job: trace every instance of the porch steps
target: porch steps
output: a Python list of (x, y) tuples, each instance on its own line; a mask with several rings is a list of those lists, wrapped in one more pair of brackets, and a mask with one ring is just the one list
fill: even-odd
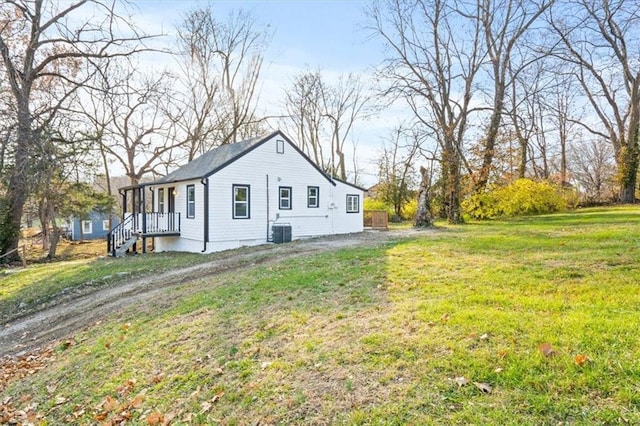
[(138, 238), (138, 234), (134, 234), (127, 240), (121, 245), (115, 248), (115, 257), (120, 257), (124, 256), (127, 251), (131, 246), (137, 242)]
[[(118, 257), (123, 256), (141, 237), (144, 244), (146, 238), (152, 238), (166, 236), (180, 236), (180, 213), (172, 212), (165, 213), (155, 212), (147, 212), (145, 213), (123, 214), (123, 220), (110, 231), (107, 236), (107, 252), (109, 256)], [(146, 253), (146, 248), (143, 243), (142, 252)]]

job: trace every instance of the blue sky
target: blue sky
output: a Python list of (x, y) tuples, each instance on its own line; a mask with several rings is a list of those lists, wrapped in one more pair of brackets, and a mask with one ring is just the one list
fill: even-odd
[(369, 33), (364, 27), (366, 23), (364, 11), (370, 1), (359, 0), (253, 1), (214, 1), (138, 0), (134, 2), (143, 14), (156, 25), (161, 25), (166, 32), (173, 33), (173, 28), (188, 11), (196, 7), (211, 4), (214, 11), (218, 11), (222, 20), (234, 9), (251, 10), (260, 25), (269, 25), (274, 33), (267, 54), (267, 59), (292, 66), (317, 68), (345, 72), (352, 71), (357, 72), (376, 64), (382, 59), (382, 53), (378, 43), (368, 37)]
[[(383, 50), (379, 41), (371, 38), (366, 26), (365, 10), (371, 1), (360, 0), (254, 1), (214, 1), (138, 0), (133, 2), (141, 15), (138, 24), (150, 32), (163, 32), (172, 35), (175, 27), (190, 9), (210, 5), (223, 21), (232, 10), (241, 9), (251, 11), (259, 25), (268, 26), (273, 35), (265, 55), (265, 62), (262, 72), (262, 90), (260, 108), (268, 116), (279, 109), (284, 97), (284, 91), (295, 75), (306, 69), (320, 69), (328, 79), (349, 72), (367, 74), (383, 60)], [(355, 127), (352, 136), (358, 143), (358, 163), (366, 172), (361, 183), (366, 186), (375, 183), (375, 161), (382, 138), (386, 136), (393, 124), (390, 120), (377, 118)], [(347, 159), (348, 167), (353, 163)]]

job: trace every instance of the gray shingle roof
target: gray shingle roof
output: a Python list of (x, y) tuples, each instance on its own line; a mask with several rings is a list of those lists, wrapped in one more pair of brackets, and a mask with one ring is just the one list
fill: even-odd
[(155, 183), (158, 184), (189, 180), (198, 179), (208, 176), (231, 162), (253, 148), (273, 136), (268, 134), (267, 136), (256, 137), (235, 143), (223, 145), (213, 149), (156, 181)]

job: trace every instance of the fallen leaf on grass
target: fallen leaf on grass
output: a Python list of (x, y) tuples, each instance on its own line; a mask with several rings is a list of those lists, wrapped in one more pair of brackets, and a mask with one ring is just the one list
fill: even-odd
[(108, 415), (108, 413), (106, 412), (102, 412), (97, 414), (92, 418), (97, 421), (102, 421), (106, 419)]
[(159, 411), (155, 411), (147, 416), (146, 419), (146, 423), (149, 425), (158, 425), (163, 423), (164, 421), (164, 416)]
[(482, 335), (478, 338), (481, 340), (487, 340), (489, 339), (489, 335), (486, 333)]
[(102, 403), (101, 402), (101, 406), (106, 413), (113, 411), (118, 408), (119, 404), (117, 400), (110, 396), (106, 396)]
[(492, 392), (492, 388), (489, 384), (477, 382), (474, 382), (474, 384), (478, 389), (484, 393), (490, 393)]
[(129, 404), (129, 406), (132, 408), (137, 409), (143, 406), (144, 399), (141, 395), (137, 395)]
[(574, 361), (578, 366), (582, 366), (587, 363), (591, 359), (585, 354), (579, 354), (575, 356), (574, 357)]
[(116, 392), (121, 395), (125, 396), (130, 392), (132, 391), (135, 386), (137, 382), (135, 378), (130, 378), (123, 384), (116, 387)]
[(157, 384), (161, 382), (164, 379), (165, 375), (164, 373), (159, 373), (154, 376), (150, 379), (151, 384)]
[(467, 385), (470, 382), (465, 377), (461, 376), (459, 377), (455, 377), (454, 380), (458, 385), (460, 387)]
[(558, 354), (550, 343), (543, 343), (538, 346), (538, 348), (542, 354), (546, 357), (550, 357)]
[(202, 401), (201, 404), (202, 409), (200, 413), (201, 414), (203, 414), (209, 411), (213, 405), (211, 402), (207, 401)]
[(59, 405), (64, 404), (67, 400), (67, 398), (61, 395), (57, 395), (55, 401), (55, 405)]

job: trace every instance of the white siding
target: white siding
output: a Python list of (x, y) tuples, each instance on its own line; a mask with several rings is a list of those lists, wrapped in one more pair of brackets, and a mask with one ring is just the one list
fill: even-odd
[[(350, 185), (337, 181), (336, 180), (337, 185), (334, 190), (334, 194), (336, 207), (334, 211), (335, 216), (334, 217), (335, 222), (334, 233), (337, 234), (359, 232), (363, 232), (363, 206), (364, 192), (361, 190)], [(357, 213), (347, 213), (347, 195), (358, 195), (359, 207)]]
[[(332, 210), (329, 206), (333, 190), (333, 184), (290, 145), (285, 142), (285, 151), (281, 154), (276, 152), (276, 140), (282, 139), (276, 136), (237, 160), (229, 166), (210, 177), (211, 196), (210, 201), (210, 233), (212, 245), (222, 244), (226, 245), (233, 241), (240, 245), (262, 244), (271, 239), (271, 229), (274, 224), (291, 224), (293, 239), (329, 234), (333, 234), (333, 225)], [(233, 184), (250, 185), (250, 219), (233, 219)], [(291, 187), (291, 210), (279, 210), (279, 187)], [(310, 209), (307, 205), (307, 186), (315, 186), (319, 188), (319, 207)]]
[[(177, 194), (175, 197), (175, 212), (180, 213), (180, 237), (155, 237), (156, 251), (178, 251), (199, 252), (203, 250), (204, 246), (204, 186), (200, 180), (194, 180), (158, 186), (154, 188), (155, 195), (155, 203), (154, 210), (157, 211), (158, 204), (157, 193), (157, 188), (165, 188), (165, 212), (167, 212), (169, 207), (168, 196), (168, 188), (175, 187)], [(195, 193), (195, 218), (187, 218), (187, 185), (194, 185)]]

